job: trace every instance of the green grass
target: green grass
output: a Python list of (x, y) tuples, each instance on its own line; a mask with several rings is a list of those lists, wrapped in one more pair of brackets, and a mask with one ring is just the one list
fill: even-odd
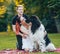
[(5, 49), (9, 49), (7, 48), (11, 49), (15, 49), (16, 47), (16, 37), (13, 32), (4, 32), (2, 33), (1, 31), (0, 36), (0, 50)]
[[(7, 49), (16, 49), (16, 37), (14, 33), (12, 32), (0, 32), (0, 50)], [(54, 44), (57, 48), (60, 47), (60, 34), (58, 33), (52, 33), (54, 34), (49, 34), (48, 33), (49, 37)], [(37, 52), (39, 53), (31, 53), (34, 54), (60, 54), (60, 53), (55, 52), (51, 52), (43, 53)]]

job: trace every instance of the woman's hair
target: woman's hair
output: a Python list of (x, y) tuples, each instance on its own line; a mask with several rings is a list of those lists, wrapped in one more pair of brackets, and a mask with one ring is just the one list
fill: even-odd
[(39, 19), (36, 15), (32, 15), (30, 18), (30, 21), (32, 24), (31, 30), (33, 34), (34, 34), (36, 30), (40, 27), (40, 23)]

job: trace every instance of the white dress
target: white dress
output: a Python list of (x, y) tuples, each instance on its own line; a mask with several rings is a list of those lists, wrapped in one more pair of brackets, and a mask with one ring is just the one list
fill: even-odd
[(30, 51), (34, 50), (33, 49), (33, 44), (30, 37), (29, 31), (30, 30), (26, 29), (22, 24), (20, 28), (21, 30), (22, 31), (29, 34), (27, 37), (28, 38), (22, 38), (23, 46), (22, 44), (22, 49), (28, 49)]

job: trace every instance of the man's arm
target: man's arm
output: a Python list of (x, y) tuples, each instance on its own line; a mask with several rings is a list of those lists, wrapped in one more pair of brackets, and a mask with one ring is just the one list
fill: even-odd
[(23, 34), (19, 32), (16, 32), (16, 25), (12, 25), (13, 32), (17, 35), (19, 35), (23, 36)]
[(13, 32), (16, 33), (16, 28), (15, 30), (16, 25), (12, 25)]

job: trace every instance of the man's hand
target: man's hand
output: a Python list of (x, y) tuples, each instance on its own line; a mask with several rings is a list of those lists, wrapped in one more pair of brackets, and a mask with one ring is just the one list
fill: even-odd
[(22, 38), (27, 38), (27, 35), (23, 34)]

